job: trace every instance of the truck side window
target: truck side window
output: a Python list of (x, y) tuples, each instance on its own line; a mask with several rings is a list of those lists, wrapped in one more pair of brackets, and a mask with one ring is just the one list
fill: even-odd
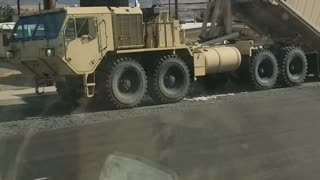
[(93, 39), (96, 37), (97, 32), (96, 19), (94, 18), (74, 18), (76, 19), (71, 19), (69, 20), (65, 31), (66, 37), (70, 39), (75, 38), (80, 38), (84, 36), (87, 36)]
[(75, 20), (73, 19), (69, 19), (66, 26), (65, 33), (65, 37), (68, 39), (72, 39), (76, 38), (76, 33)]
[(88, 19), (89, 29), (89, 35), (94, 38), (97, 36), (97, 30), (98, 32), (97, 27), (97, 19), (95, 18), (90, 18)]
[(76, 21), (77, 37), (80, 38), (84, 35), (89, 35), (89, 28), (88, 19), (86, 18), (77, 18)]
[(96, 23), (96, 19), (94, 18), (77, 18), (76, 21), (77, 37), (80, 38), (85, 35), (91, 37), (93, 40), (96, 36), (97, 30)]

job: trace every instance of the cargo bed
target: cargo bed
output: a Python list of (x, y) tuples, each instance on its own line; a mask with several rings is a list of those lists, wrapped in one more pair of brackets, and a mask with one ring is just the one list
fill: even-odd
[(284, 44), (295, 44), (304, 46), (311, 49), (317, 50), (320, 45), (320, 0), (247, 0), (238, 0), (233, 2), (233, 15), (261, 35), (268, 35), (274, 42)]

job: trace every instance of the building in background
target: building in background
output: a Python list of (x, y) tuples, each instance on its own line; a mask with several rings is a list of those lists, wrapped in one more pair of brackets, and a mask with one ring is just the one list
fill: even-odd
[[(135, 6), (137, 1), (140, 5), (141, 8), (151, 8), (153, 5), (158, 4), (163, 4), (160, 8), (161, 13), (162, 12), (169, 12), (169, 6), (168, 4), (169, 0), (84, 0), (80, 0), (80, 6), (128, 6), (132, 7)], [(199, 19), (200, 15), (204, 10), (206, 8), (206, 4), (207, 0), (179, 0), (179, 3), (181, 3), (179, 7), (179, 11), (180, 17), (181, 22), (193, 22), (197, 20), (195, 19)], [(172, 5), (171, 8), (171, 13), (172, 17), (175, 14), (174, 9), (174, 0), (171, 0)], [(144, 13), (148, 13), (148, 10), (144, 10)]]

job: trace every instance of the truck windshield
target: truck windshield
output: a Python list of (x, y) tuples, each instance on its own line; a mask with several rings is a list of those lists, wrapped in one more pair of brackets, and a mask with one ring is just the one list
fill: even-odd
[(43, 15), (39, 15), (31, 16), (21, 17), (17, 23), (14, 29), (11, 37), (11, 41), (25, 41), (42, 40), (53, 39), (57, 38), (57, 37), (59, 33), (65, 16), (65, 12), (59, 12), (55, 13), (52, 13)]

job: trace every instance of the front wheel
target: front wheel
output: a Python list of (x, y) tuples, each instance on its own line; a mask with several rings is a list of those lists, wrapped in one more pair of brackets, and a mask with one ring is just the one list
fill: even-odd
[(182, 61), (179, 57), (175, 56), (167, 56), (160, 59), (152, 73), (149, 76), (149, 92), (152, 99), (159, 103), (163, 104), (179, 102), (188, 94), (190, 86), (190, 72), (185, 62)]

